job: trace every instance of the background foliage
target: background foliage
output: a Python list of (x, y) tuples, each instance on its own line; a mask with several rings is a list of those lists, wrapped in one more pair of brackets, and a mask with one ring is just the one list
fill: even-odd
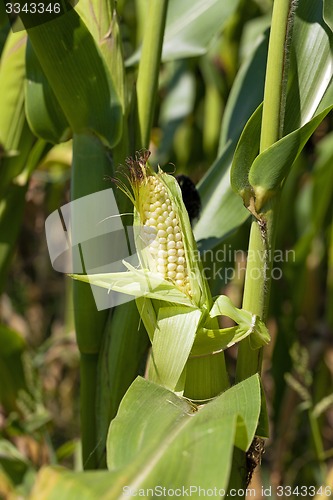
[[(77, 471), (82, 469), (79, 447), (79, 353), (75, 339), (73, 318), (78, 310), (71, 303), (72, 283), (51, 269), (44, 234), (44, 220), (52, 212), (69, 200), (72, 175), (72, 196), (79, 197), (91, 191), (86, 179), (100, 190), (109, 187), (104, 174), (113, 175), (114, 169), (139, 147), (148, 146), (140, 136), (134, 88), (142, 53), (141, 44), (149, 19), (147, 0), (118, 1), (116, 14), (112, 5), (81, 0), (76, 8), (58, 22), (29, 33), (29, 42), (24, 31), (12, 33), (4, 13), (0, 17), (0, 171), (0, 286), (2, 291), (0, 306), (0, 496), (28, 494), (38, 475), (40, 488), (48, 487), (53, 468), (37, 474), (42, 465), (64, 465)], [(226, 293), (240, 307), (244, 280), (244, 263), (249, 235), (249, 213), (230, 185), (230, 169), (235, 148), (246, 122), (262, 101), (272, 4), (270, 0), (223, 1), (211, 0), (169, 1), (150, 144), (153, 161), (190, 176), (197, 183), (202, 200), (202, 213), (194, 228), (213, 294)], [(279, 279), (273, 279), (268, 323), (272, 339), (264, 354), (263, 377), (270, 417), (270, 435), (260, 472), (252, 484), (319, 485), (332, 476), (333, 283), (333, 228), (332, 224), (333, 148), (332, 116), (331, 112), (296, 140), (304, 143), (283, 187), (275, 246), (283, 256), (275, 262)], [(93, 346), (79, 339), (79, 349), (89, 366), (98, 366), (92, 381), (98, 389), (92, 415), (80, 425), (88, 425), (98, 415), (94, 440), (99, 443), (94, 459), (99, 467), (106, 464), (104, 445), (109, 424), (127, 388), (138, 373), (143, 374), (147, 343), (134, 303), (123, 306), (115, 312), (89, 316), (96, 334)], [(289, 135), (332, 104), (332, 10), (329, 1), (303, 1), (297, 13), (292, 44), (284, 133)], [(92, 489), (87, 498), (106, 491), (100, 476), (85, 476)], [(230, 348), (227, 360), (230, 373), (235, 373), (236, 349)], [(240, 149), (248, 145), (240, 142), (235, 158), (246, 158)], [(274, 167), (275, 150), (265, 164)], [(251, 169), (250, 180), (256, 185), (256, 168)], [(112, 38), (102, 38), (111, 23)], [(59, 482), (66, 488), (66, 476), (59, 474)], [(296, 154), (283, 165), (288, 169)], [(96, 16), (86, 15), (91, 7)], [(60, 41), (64, 52), (59, 54)]]

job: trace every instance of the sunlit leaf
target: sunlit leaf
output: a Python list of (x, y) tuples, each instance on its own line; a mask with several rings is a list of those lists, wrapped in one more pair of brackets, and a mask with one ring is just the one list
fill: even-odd
[(117, 416), (110, 426), (107, 448), (109, 470), (118, 472), (118, 479), (114, 484), (114, 495), (119, 494), (125, 484), (136, 488), (151, 487), (160, 484), (175, 488), (197, 484), (204, 488), (226, 488), (230, 471), (230, 461), (234, 442), (240, 449), (247, 449), (253, 438), (260, 412), (260, 386), (258, 376), (256, 375), (227, 391), (195, 413), (191, 403), (160, 387), (142, 379), (135, 380), (122, 402)]
[(198, 309), (190, 309), (186, 307), (160, 307), (158, 315), (158, 321), (154, 336), (152, 347), (152, 361), (156, 368), (156, 382), (170, 389), (175, 390), (176, 386), (187, 360), (193, 344), (199, 322), (203, 313)]
[(72, 277), (77, 280), (104, 288), (108, 290), (113, 290), (121, 293), (125, 293), (134, 297), (144, 297), (163, 300), (189, 306), (193, 306), (193, 304), (187, 295), (185, 294), (172, 283), (162, 279), (159, 275), (146, 271), (127, 271), (125, 272), (87, 275), (73, 275)]
[[(290, 65), (288, 73), (288, 91), (286, 105), (286, 113), (284, 127), (284, 136), (304, 125), (313, 118), (331, 80), (333, 72), (333, 52), (332, 48), (333, 34), (328, 28), (323, 18), (323, 1), (302, 0), (298, 3), (293, 31), (292, 40)], [(332, 2), (328, 2), (331, 6), (325, 8), (332, 12)]]

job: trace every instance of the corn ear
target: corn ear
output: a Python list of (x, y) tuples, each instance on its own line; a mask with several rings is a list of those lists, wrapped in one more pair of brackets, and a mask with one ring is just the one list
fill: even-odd
[[(148, 154), (127, 160), (130, 173), (126, 176), (131, 188), (123, 181), (117, 180), (118, 187), (124, 191), (134, 204), (134, 228), (135, 244), (140, 265), (138, 269), (123, 260), (127, 272), (83, 276), (73, 275), (74, 278), (99, 286), (131, 295), (136, 298), (138, 309), (152, 343), (152, 353), (148, 373), (150, 379), (182, 394), (187, 385), (191, 396), (203, 398), (218, 394), (229, 384), (222, 350), (250, 335), (254, 338), (253, 346), (256, 348), (268, 342), (269, 336), (265, 326), (259, 318), (247, 311), (237, 309), (226, 296), (219, 296), (214, 303), (205, 278), (187, 212), (182, 199), (182, 195), (176, 179), (160, 170), (156, 173), (147, 164)], [(237, 326), (227, 329), (219, 329), (217, 317), (225, 314), (236, 322)], [(199, 380), (195, 374), (197, 367), (205, 380)], [(187, 381), (187, 369), (189, 369), (192, 382)]]
[(132, 201), (134, 206), (134, 218), (135, 242), (141, 266), (169, 281), (191, 298), (193, 305), (197, 307), (205, 307), (208, 311), (212, 301), (209, 289), (204, 276), (190, 222), (182, 197), (180, 188), (175, 178), (166, 174), (160, 168), (156, 174), (147, 164), (148, 154), (128, 161), (130, 173), (128, 177), (132, 191), (130, 191), (124, 183), (118, 181), (119, 187), (125, 191)]

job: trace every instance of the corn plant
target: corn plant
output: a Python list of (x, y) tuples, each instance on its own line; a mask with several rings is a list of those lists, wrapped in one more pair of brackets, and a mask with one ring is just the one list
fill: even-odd
[[(135, 209), (134, 215), (135, 241), (140, 263), (140, 270), (125, 262), (128, 272), (102, 275), (74, 276), (75, 278), (92, 284), (135, 296), (142, 320), (149, 335), (152, 345), (152, 357), (149, 378), (172, 390), (179, 392), (194, 401), (207, 400), (216, 396), (229, 386), (225, 365), (223, 351), (229, 346), (251, 335), (252, 348), (256, 349), (267, 343), (269, 336), (264, 325), (258, 317), (247, 311), (236, 309), (226, 296), (219, 296), (214, 302), (204, 276), (186, 209), (183, 203), (180, 189), (175, 179), (161, 171), (155, 174), (146, 162), (146, 155), (134, 159), (128, 159), (131, 190), (119, 180), (120, 187), (133, 202)], [(238, 326), (220, 330), (216, 317), (220, 315), (226, 315), (234, 320)]]
[[(0, 18), (5, 44), (1, 54), (0, 85), (2, 103), (0, 116), (1, 206), (0, 224), (5, 241), (0, 254), (0, 285), (4, 285), (24, 209), (24, 195), (32, 174), (53, 146), (63, 142), (73, 155), (71, 170), (71, 201), (111, 188), (106, 178), (114, 179), (112, 186), (122, 219), (132, 214), (137, 264), (124, 259), (124, 272), (96, 274), (71, 272), (77, 345), (80, 351), (80, 392), (82, 457), (83, 469), (109, 469), (77, 472), (50, 466), (38, 473), (30, 498), (74, 498), (118, 498), (163, 485), (167, 490), (197, 487), (224, 492), (236, 488), (241, 499), (262, 454), (263, 440), (269, 436), (265, 394), (261, 380), (263, 349), (270, 339), (266, 325), (269, 309), (275, 243), (289, 226), (295, 178), (305, 145), (332, 108), (332, 39), (333, 14), (331, 0), (275, 0), (266, 29), (238, 72), (228, 55), (233, 53), (233, 42), (248, 8), (243, 1), (136, 1), (138, 49), (126, 57), (126, 30), (118, 12), (125, 16), (126, 2), (80, 0), (76, 7), (41, 23), (23, 8), (12, 32), (5, 11)], [(190, 106), (191, 80), (187, 58), (197, 57), (206, 86), (204, 145), (207, 156), (216, 157), (198, 185), (204, 210), (192, 229), (177, 179), (162, 170), (171, 139), (180, 162), (186, 163), (191, 156), (182, 135), (177, 143), (178, 120), (187, 114), (179, 104)], [(241, 307), (220, 291), (228, 280), (207, 280), (213, 270), (203, 264), (205, 252), (216, 252), (242, 230), (249, 219), (248, 256)], [(326, 457), (318, 422), (330, 404), (326, 394), (311, 396), (308, 368), (297, 370), (295, 347), (286, 370), (288, 384), (305, 401), (318, 465), (317, 484), (323, 486), (327, 483)], [(223, 61), (232, 84), (230, 91), (215, 92), (221, 85), (211, 62), (214, 58), (214, 38), (222, 29), (229, 34), (229, 46)], [(328, 227), (332, 235), (332, 223), (324, 224), (331, 207), (329, 194), (308, 215), (314, 223), (302, 240), (304, 256), (318, 236), (317, 228)], [(134, 299), (110, 310), (98, 311), (90, 286), (129, 295)], [(316, 194), (330, 177), (331, 148), (328, 142), (313, 183)], [(170, 90), (165, 101), (158, 98), (160, 67), (171, 62)], [(278, 369), (288, 349), (279, 339), (273, 368), (280, 391), (284, 371)], [(239, 345), (234, 380), (225, 355), (233, 344)], [(164, 138), (155, 148), (153, 127), (160, 112)], [(211, 125), (220, 119), (215, 110), (222, 107), (221, 94), (228, 94), (220, 129)], [(16, 381), (8, 408), (17, 410), (16, 397), (23, 383)], [(15, 351), (16, 334), (4, 327), (0, 344), (11, 339)], [(72, 239), (79, 238), (78, 216), (73, 208)], [(10, 381), (9, 353), (0, 365)], [(29, 468), (22, 457), (15, 456), (23, 471)], [(332, 279), (329, 273), (327, 284), (332, 304)], [(294, 287), (299, 298), (301, 287), (294, 276)], [(156, 149), (150, 165), (148, 149)], [(218, 153), (210, 145), (219, 140)], [(5, 457), (16, 455), (6, 447)], [(279, 318), (279, 331), (287, 329)], [(332, 314), (326, 321), (332, 326)], [(199, 497), (198, 489), (191, 496)]]

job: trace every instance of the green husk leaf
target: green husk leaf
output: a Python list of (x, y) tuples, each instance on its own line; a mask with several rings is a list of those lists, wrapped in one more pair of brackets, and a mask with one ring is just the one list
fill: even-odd
[(140, 317), (149, 336), (151, 342), (152, 342), (157, 322), (157, 310), (154, 306), (154, 303), (156, 303), (156, 299), (153, 304), (152, 300), (145, 297), (139, 297), (135, 299), (136, 301), (137, 308), (139, 312)]
[(216, 329), (200, 328), (197, 333), (191, 352), (191, 357), (208, 355), (228, 348), (250, 336), (251, 349), (257, 349), (266, 345), (271, 340), (267, 330), (262, 322), (260, 321), (246, 330), (243, 326), (237, 326), (221, 329)]
[[(154, 334), (152, 346), (152, 362), (154, 363), (156, 379), (154, 381), (172, 390), (175, 390), (192, 348), (198, 325), (202, 316), (202, 312), (198, 309), (192, 309), (176, 306), (178, 307), (161, 307), (158, 312), (157, 325)], [(179, 385), (176, 390), (179, 391)]]
[(199, 328), (191, 352), (191, 357), (208, 355), (228, 348), (239, 342), (249, 336), (250, 336), (251, 349), (257, 349), (267, 344), (270, 339), (268, 332), (263, 322), (256, 318), (255, 326), (247, 329), (243, 326), (236, 326), (228, 328), (220, 329)]
[(98, 286), (130, 295), (134, 297), (144, 297), (161, 300), (193, 307), (193, 304), (189, 297), (170, 282), (162, 279), (160, 275), (144, 270), (135, 270), (131, 265), (131, 270), (126, 272), (85, 275), (69, 275), (74, 279)]
[(180, 222), (187, 263), (189, 267), (189, 277), (192, 293), (193, 302), (200, 308), (204, 306), (209, 309), (212, 300), (207, 281), (205, 278), (203, 269), (191, 226), (187, 211), (184, 205), (180, 188), (178, 183), (174, 177), (167, 175), (162, 175), (161, 179), (170, 191), (177, 209)]
[(227, 316), (232, 319), (238, 324), (244, 323), (249, 326), (252, 324), (252, 317), (253, 315), (249, 312), (245, 310), (236, 308), (233, 304), (229, 297), (223, 295), (219, 295), (216, 299), (210, 312), (210, 317), (213, 318), (220, 315)]
[(208, 355), (230, 347), (244, 338), (252, 332), (248, 331), (246, 332), (238, 326), (228, 328), (218, 329), (199, 328), (189, 357), (191, 357)]
[(255, 316), (255, 320), (253, 325), (252, 323), (251, 334), (249, 338), (251, 348), (253, 349), (257, 349), (261, 347), (262, 347), (270, 342), (270, 336), (267, 328), (263, 321), (257, 316)]
[[(227, 296), (221, 295), (216, 300), (210, 312), (210, 317), (215, 317), (219, 315), (227, 316), (237, 323), (239, 325), (241, 332), (235, 332), (235, 339), (233, 343), (238, 342), (242, 339), (250, 335), (250, 344), (252, 349), (257, 349), (270, 342), (270, 335), (263, 321), (257, 316), (243, 309), (239, 309), (235, 307)], [(212, 330), (214, 337), (218, 335), (218, 331)]]

